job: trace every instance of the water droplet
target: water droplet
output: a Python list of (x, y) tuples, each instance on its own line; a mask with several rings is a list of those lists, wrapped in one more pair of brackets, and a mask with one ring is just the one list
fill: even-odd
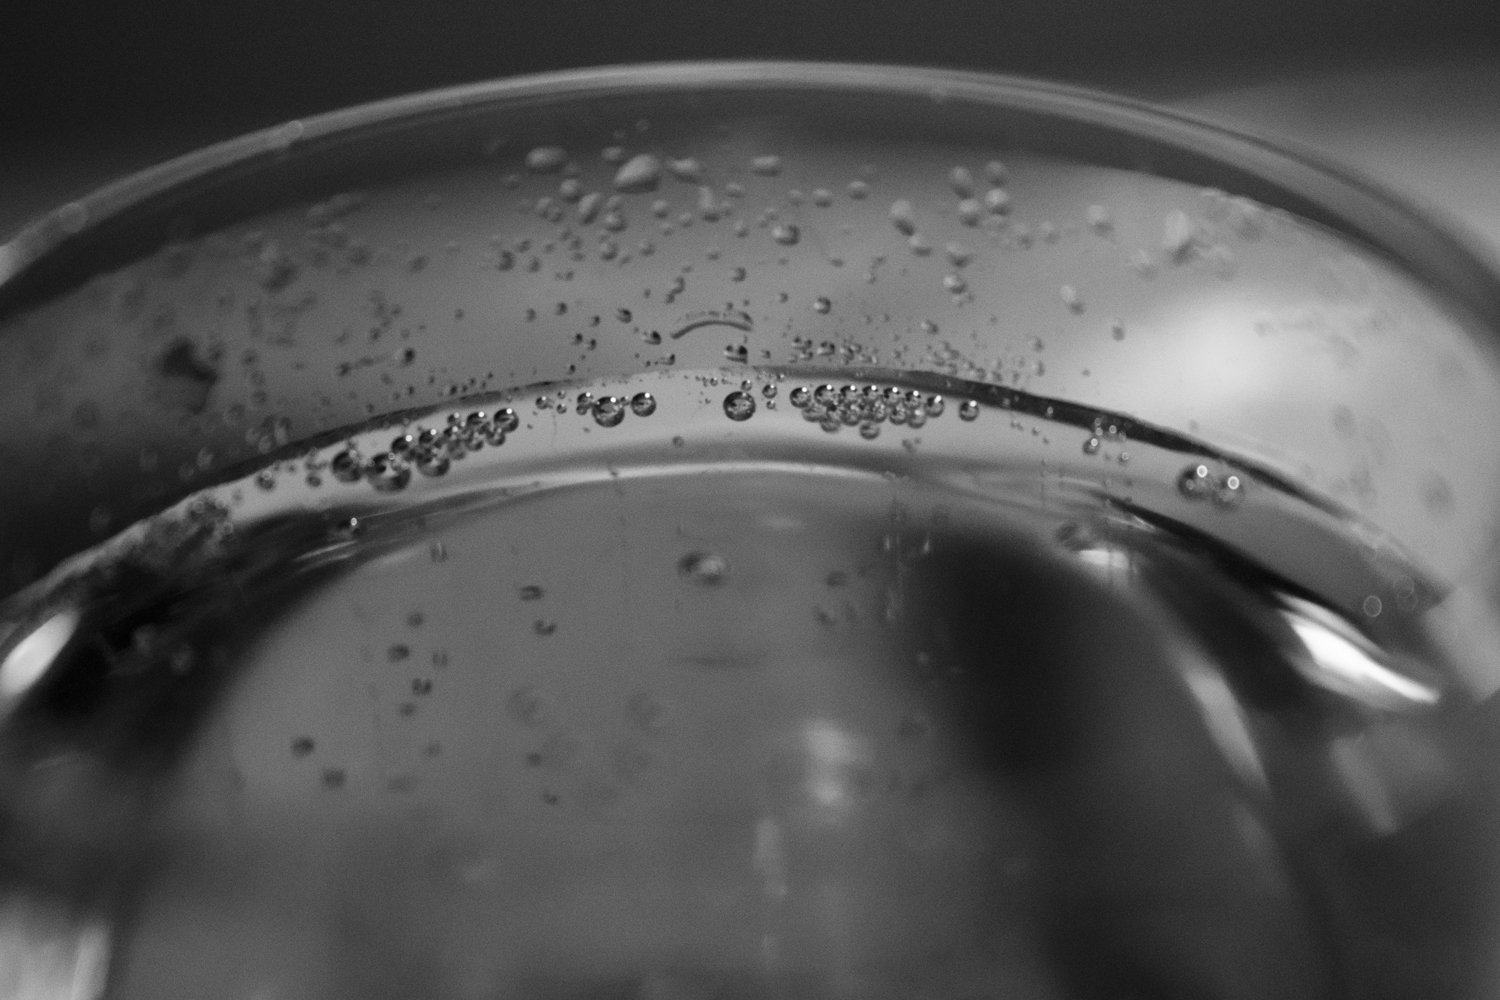
[(785, 245), (796, 245), (800, 238), (800, 231), (797, 225), (789, 223), (779, 223), (772, 229), (772, 235), (776, 242)]
[(387, 651), (387, 660), (392, 663), (400, 662), (409, 658), (411, 652), (410, 647), (404, 644), (392, 644)]
[(869, 196), (870, 190), (869, 186), (865, 181), (856, 179), (848, 184), (846, 189), (850, 198), (857, 200), (862, 200)]
[(781, 172), (782, 166), (781, 157), (774, 155), (763, 155), (752, 158), (750, 168), (752, 173), (762, 176), (776, 176)]
[(1092, 455), (1097, 453), (1101, 446), (1101, 439), (1096, 435), (1092, 435), (1084, 442), (1082, 450), (1084, 454)]
[(533, 630), (535, 634), (541, 637), (551, 636), (556, 631), (557, 622), (543, 619), (538, 619), (533, 622)]
[(619, 425), (624, 419), (627, 408), (627, 403), (623, 398), (611, 395), (600, 399), (594, 404), (593, 411), (595, 422), (601, 427), (613, 427)]
[(928, 416), (935, 418), (940, 416), (944, 413), (945, 407), (945, 402), (942, 396), (934, 394), (927, 397), (924, 403), (924, 408)]
[(997, 160), (992, 160), (986, 163), (984, 170), (986, 180), (993, 185), (1004, 185), (1008, 179), (1008, 171), (1004, 164)]
[(346, 450), (335, 455), (330, 463), (331, 472), (339, 480), (346, 483), (358, 481), (363, 475), (363, 464), (358, 454), (351, 450)]
[(831, 310), (831, 302), (827, 297), (819, 296), (814, 300), (813, 307), (815, 311), (822, 314), (828, 314)]
[(984, 214), (985, 209), (978, 200), (971, 198), (965, 198), (958, 204), (958, 216), (963, 225), (974, 226), (978, 225)]
[(294, 757), (299, 758), (304, 758), (311, 754), (315, 748), (315, 741), (310, 736), (300, 736), (292, 740), (291, 745), (291, 752)]
[(388, 453), (380, 453), (371, 458), (365, 470), (365, 474), (374, 488), (382, 492), (394, 492), (407, 487), (411, 477), (410, 467), (402, 458)]
[(411, 683), (412, 694), (419, 696), (424, 696), (432, 693), (433, 684), (431, 680), (426, 678), (414, 678)]
[(496, 412), (494, 416), (494, 426), (507, 433), (515, 431), (519, 424), (519, 418), (513, 409), (506, 407)]
[(978, 417), (980, 408), (978, 403), (973, 400), (964, 400), (959, 409), (959, 414), (960, 418), (966, 421), (973, 421)]
[(956, 295), (967, 291), (968, 287), (966, 282), (962, 277), (957, 274), (948, 274), (943, 279), (944, 288), (949, 292)]
[(1116, 320), (1111, 323), (1110, 330), (1112, 338), (1117, 341), (1121, 341), (1125, 339), (1126, 331), (1123, 322)]
[(1005, 215), (1010, 209), (1012, 202), (1011, 196), (1007, 190), (996, 187), (987, 191), (983, 200), (984, 207), (991, 215)]
[(1081, 297), (1075, 287), (1070, 285), (1063, 285), (1060, 289), (1060, 297), (1065, 306), (1071, 311), (1078, 313), (1083, 312), (1083, 302)]
[(677, 567), (679, 574), (697, 584), (705, 586), (720, 586), (725, 580), (729, 572), (729, 562), (723, 555), (695, 550), (683, 556), (678, 562)]
[(814, 204), (820, 207), (827, 207), (831, 205), (833, 201), (833, 196), (832, 192), (825, 188), (817, 188), (812, 192), (811, 197)]
[(543, 146), (534, 148), (527, 154), (525, 162), (528, 169), (537, 173), (552, 173), (561, 169), (567, 158), (567, 153), (563, 148), (555, 146)]
[(778, 388), (776, 384), (772, 383), (768, 383), (762, 387), (762, 395), (768, 400), (774, 400), (778, 393)]
[(658, 185), (663, 165), (654, 155), (642, 153), (633, 157), (620, 166), (613, 180), (614, 189), (624, 192), (641, 192), (655, 190)]
[(1383, 604), (1380, 598), (1375, 595), (1368, 595), (1362, 603), (1362, 611), (1369, 617), (1373, 618), (1379, 616), (1383, 609)]
[(334, 790), (341, 788), (346, 784), (346, 773), (344, 769), (340, 768), (326, 768), (322, 773), (322, 781), (325, 787)]
[(655, 398), (651, 393), (643, 391), (635, 394), (630, 400), (630, 409), (636, 415), (642, 417), (650, 416), (655, 412), (657, 405)]
[(1088, 207), (1086, 214), (1087, 224), (1098, 235), (1107, 235), (1113, 228), (1113, 221), (1108, 211), (1102, 205), (1094, 204)]
[(604, 196), (596, 191), (583, 196), (578, 203), (578, 213), (580, 221), (586, 224), (592, 222), (597, 217), (604, 200)]
[(898, 199), (891, 204), (889, 211), (889, 216), (893, 224), (900, 231), (909, 236), (916, 232), (916, 224), (914, 207), (910, 201), (905, 199)]
[(801, 409), (806, 408), (812, 400), (812, 392), (805, 386), (798, 386), (793, 389), (789, 395), (789, 400), (794, 407)]
[(738, 390), (727, 395), (724, 400), (723, 405), (724, 412), (732, 421), (747, 421), (755, 413), (756, 403), (752, 394), (741, 390)]
[(868, 440), (872, 440), (878, 437), (880, 430), (879, 424), (871, 419), (861, 423), (859, 432), (862, 438)]

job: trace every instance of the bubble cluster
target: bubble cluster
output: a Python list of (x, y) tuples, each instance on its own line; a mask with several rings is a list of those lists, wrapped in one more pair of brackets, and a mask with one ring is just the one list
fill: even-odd
[(788, 394), (791, 404), (802, 412), (803, 420), (818, 424), (831, 434), (844, 426), (859, 427), (861, 436), (868, 440), (878, 436), (880, 424), (887, 422), (920, 429), (928, 420), (942, 415), (946, 406), (943, 396), (876, 384), (834, 386), (830, 383), (815, 387), (797, 386)]
[(1178, 476), (1178, 490), (1183, 497), (1194, 502), (1209, 500), (1220, 507), (1233, 507), (1242, 502), (1246, 489), (1245, 480), (1240, 474), (1233, 472), (1217, 473), (1205, 464), (1199, 463), (1185, 468)]

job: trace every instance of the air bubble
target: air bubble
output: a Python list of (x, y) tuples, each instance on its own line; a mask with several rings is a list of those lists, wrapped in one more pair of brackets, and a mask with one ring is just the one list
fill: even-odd
[(1083, 453), (1089, 455), (1095, 454), (1100, 450), (1101, 444), (1100, 438), (1096, 435), (1091, 435), (1084, 443), (1082, 447)]
[(1083, 311), (1083, 302), (1080, 295), (1074, 286), (1068, 285), (1063, 285), (1060, 289), (1060, 297), (1062, 302), (1070, 311), (1078, 313)]
[(973, 400), (966, 400), (959, 406), (959, 414), (960, 418), (966, 421), (973, 421), (978, 417), (980, 408), (978, 403)]
[(438, 477), (446, 474), (450, 467), (450, 459), (448, 455), (438, 451), (424, 451), (417, 454), (415, 461), (418, 471), (429, 477)]
[(1113, 227), (1113, 221), (1108, 211), (1101, 205), (1095, 204), (1088, 207), (1086, 217), (1089, 227), (1097, 234), (1102, 236), (1110, 232)]
[(773, 383), (768, 383), (762, 387), (762, 395), (769, 400), (774, 399), (778, 393), (778, 387)]
[(812, 400), (812, 394), (808, 388), (804, 386), (797, 386), (789, 393), (789, 399), (792, 405), (797, 408), (802, 409), (806, 408)]
[(630, 410), (636, 415), (642, 417), (650, 416), (656, 411), (657, 403), (654, 397), (651, 393), (643, 391), (635, 394), (630, 400)]
[(330, 467), (333, 474), (339, 481), (348, 483), (358, 481), (363, 475), (363, 465), (358, 454), (351, 450), (345, 450), (334, 456), (330, 463)]
[(964, 224), (970, 226), (977, 226), (986, 211), (979, 201), (972, 198), (967, 198), (959, 202), (958, 209), (958, 218)]
[(948, 178), (949, 184), (953, 191), (961, 198), (970, 198), (975, 192), (975, 180), (970, 171), (961, 166), (955, 166), (949, 173)]
[(494, 425), (507, 433), (516, 430), (519, 424), (519, 418), (513, 409), (506, 407), (496, 412), (494, 416)]
[(986, 163), (984, 170), (986, 180), (993, 185), (1003, 185), (1008, 179), (1008, 171), (1004, 164), (997, 160), (992, 160)]
[(813, 191), (811, 195), (811, 199), (816, 206), (823, 207), (827, 207), (831, 205), (833, 201), (833, 196), (832, 192), (824, 188), (818, 188)]
[(598, 399), (595, 403), (593, 409), (594, 420), (600, 427), (613, 427), (619, 425), (624, 419), (627, 408), (627, 402), (620, 397), (612, 395)]
[(575, 400), (575, 409), (581, 415), (587, 415), (592, 409), (595, 404), (595, 400), (590, 392), (585, 391), (580, 393)]
[(1213, 491), (1214, 485), (1211, 472), (1207, 465), (1197, 464), (1184, 469), (1178, 478), (1178, 489), (1183, 496), (1191, 500), (1199, 500), (1207, 498)]
[(948, 274), (943, 279), (944, 288), (949, 292), (956, 295), (964, 293), (968, 288), (966, 281), (957, 274)]
[(1213, 499), (1216, 505), (1226, 507), (1235, 506), (1243, 500), (1245, 492), (1244, 482), (1239, 475), (1229, 474), (1220, 480), (1213, 492)]
[(821, 314), (826, 314), (830, 312), (832, 304), (828, 297), (820, 296), (814, 300), (813, 307), (815, 311)]
[(380, 492), (394, 492), (405, 488), (410, 481), (411, 473), (409, 465), (402, 459), (389, 453), (381, 453), (372, 457), (366, 468), (366, 475), (373, 487)]
[(798, 243), (800, 238), (800, 230), (797, 225), (789, 223), (779, 223), (772, 229), (772, 235), (776, 242), (785, 245), (794, 245)]
[(738, 390), (727, 395), (723, 402), (723, 408), (726, 416), (735, 421), (746, 421), (755, 413), (756, 403), (753, 395), (742, 390)]
[(925, 398), (924, 408), (928, 416), (935, 418), (941, 416), (945, 409), (945, 402), (942, 396), (933, 394)]
[(859, 433), (863, 439), (872, 440), (878, 437), (880, 432), (879, 424), (873, 421), (866, 421), (860, 425)]

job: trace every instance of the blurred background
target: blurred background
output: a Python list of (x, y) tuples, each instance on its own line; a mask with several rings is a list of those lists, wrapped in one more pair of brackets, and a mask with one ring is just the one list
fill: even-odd
[(0, 241), (34, 215), (124, 173), (241, 132), (347, 105), (454, 83), (562, 68), (660, 60), (730, 58), (828, 59), (950, 66), (1038, 76), (1140, 96), (1323, 151), (1400, 189), (1477, 235), (1500, 260), (1500, 3), (1495, 0), (1074, 0), (764, 0), (712, 3), (689, 0), (281, 0), (124, 0), (78, 4), (14, 0), (0, 13)]

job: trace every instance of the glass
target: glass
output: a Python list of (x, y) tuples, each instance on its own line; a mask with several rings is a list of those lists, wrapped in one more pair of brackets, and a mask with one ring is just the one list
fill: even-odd
[(0, 608), (0, 963), (26, 996), (421, 996), (1486, 997), (1500, 988), (1496, 959), (1495, 556), (1500, 452), (1482, 445), (1500, 422), (1500, 284), (1459, 242), (1395, 199), (1320, 163), (1138, 103), (1036, 83), (963, 73), (851, 66), (716, 64), (597, 70), (464, 87), (299, 121), (202, 151), (63, 206), (0, 249), (0, 454), (5, 455)]

